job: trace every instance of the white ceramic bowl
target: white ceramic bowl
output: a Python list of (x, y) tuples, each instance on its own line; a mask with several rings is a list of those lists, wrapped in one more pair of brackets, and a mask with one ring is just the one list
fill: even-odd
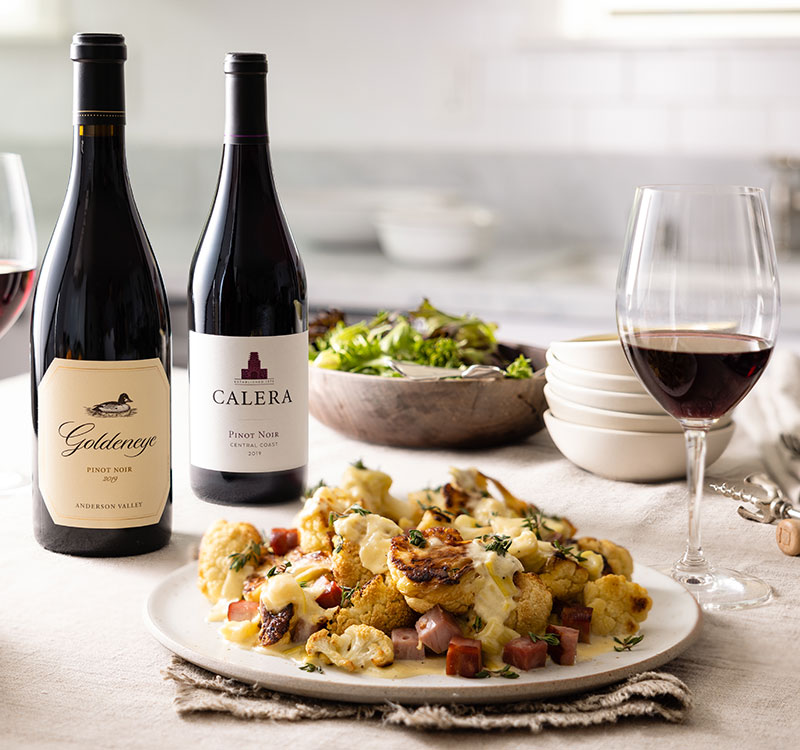
[(487, 249), (494, 216), (487, 210), (479, 207), (442, 205), (437, 207), (402, 209), (381, 212), (375, 222), (381, 248), (388, 257), (398, 263), (417, 266), (444, 266), (468, 263), (478, 258)]
[(606, 410), (638, 414), (665, 415), (668, 414), (649, 393), (637, 394), (598, 390), (577, 386), (559, 379), (551, 369), (547, 368), (545, 372), (545, 377), (553, 392), (575, 403)]
[(637, 377), (632, 373), (628, 375), (608, 374), (585, 369), (562, 363), (554, 354), (551, 348), (547, 350), (546, 357), (548, 370), (552, 369), (554, 373), (559, 379), (577, 386), (594, 389), (628, 393), (645, 394), (646, 390)]
[(617, 334), (613, 333), (588, 336), (565, 341), (553, 342), (550, 349), (559, 362), (575, 367), (600, 373), (628, 376), (634, 374), (628, 362)]
[(281, 202), (293, 233), (302, 241), (311, 243), (319, 249), (335, 249), (342, 246), (350, 248), (369, 246), (376, 247), (378, 239), (374, 222), (378, 212), (388, 209), (446, 205), (456, 201), (456, 195), (452, 192), (426, 187), (384, 188), (339, 187), (335, 188), (318, 188), (287, 190), (281, 193)]
[[(678, 433), (638, 432), (608, 429), (571, 423), (557, 418), (549, 410), (544, 413), (545, 424), (556, 446), (566, 458), (578, 466), (597, 475), (615, 480), (635, 482), (651, 482), (677, 479), (686, 475), (686, 449), (683, 435)], [(726, 426), (707, 433), (707, 465), (718, 459), (730, 441), (735, 427), (734, 422)]]
[[(563, 397), (554, 391), (552, 386), (548, 384), (544, 389), (544, 394), (553, 416), (564, 421), (610, 429), (641, 432), (682, 433), (682, 428), (679, 422), (668, 414), (656, 415), (629, 413), (597, 408), (580, 404)], [(732, 418), (729, 414), (719, 420), (713, 429), (719, 429), (729, 424)]]

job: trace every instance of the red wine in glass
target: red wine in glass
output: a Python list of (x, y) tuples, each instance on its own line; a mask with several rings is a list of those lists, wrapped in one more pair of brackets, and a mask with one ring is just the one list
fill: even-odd
[(647, 389), (669, 414), (678, 419), (692, 419), (711, 420), (720, 418), (734, 407), (750, 390), (757, 381), (772, 354), (772, 346), (755, 336), (709, 331), (677, 330), (643, 332), (637, 333), (627, 340), (630, 363)]
[(7, 261), (0, 261), (0, 338), (8, 331), (19, 316), (32, 290), (35, 271), (34, 269), (23, 269), (17, 264)]

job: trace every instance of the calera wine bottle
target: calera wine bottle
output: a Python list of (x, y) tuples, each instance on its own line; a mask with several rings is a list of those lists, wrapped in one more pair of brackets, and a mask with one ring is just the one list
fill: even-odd
[(31, 334), (33, 423), (36, 440), (33, 487), (35, 537), (43, 547), (59, 552), (91, 556), (131, 555), (158, 549), (169, 541), (171, 530), (170, 410), (170, 326), (165, 289), (129, 185), (124, 150), (124, 62), (127, 54), (123, 36), (112, 34), (76, 34), (70, 51), (74, 66), (74, 143), (72, 167), (65, 201), (44, 259), (34, 297)]
[(192, 262), (189, 283), (189, 347), (191, 484), (196, 495), (207, 501), (224, 504), (267, 504), (300, 497), (304, 489), (308, 447), (308, 341), (305, 273), (281, 209), (274, 187), (269, 155), (266, 118), (266, 58), (264, 54), (230, 53), (225, 57), (226, 105), (224, 146), (216, 196)]

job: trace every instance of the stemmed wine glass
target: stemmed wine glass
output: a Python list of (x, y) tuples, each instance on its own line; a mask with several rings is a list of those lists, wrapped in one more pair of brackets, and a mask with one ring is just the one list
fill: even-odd
[[(0, 153), (0, 337), (7, 332), (20, 315), (31, 292), (37, 261), (36, 238), (30, 196), (21, 158), (18, 154)], [(0, 493), (10, 491), (27, 485), (31, 479), (15, 470), (0, 465)]]
[(684, 428), (687, 451), (687, 475), (689, 490), (689, 528), (685, 554), (672, 566), (672, 576), (686, 586), (704, 609), (731, 609), (758, 605), (770, 599), (772, 589), (762, 580), (736, 571), (712, 567), (703, 554), (700, 535), (700, 505), (703, 492), (707, 432), (749, 392), (767, 365), (774, 345), (779, 321), (779, 291), (774, 246), (764, 191), (756, 187), (677, 185), (637, 187), (617, 283), (617, 318), (619, 334), (629, 363), (646, 389)]

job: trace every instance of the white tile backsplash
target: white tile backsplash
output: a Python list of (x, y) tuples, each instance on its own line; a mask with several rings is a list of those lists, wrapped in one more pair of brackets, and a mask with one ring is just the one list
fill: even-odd
[[(127, 67), (130, 136), (142, 142), (172, 148), (218, 144), (223, 120), (222, 57), (228, 49), (264, 49), (270, 54), (270, 123), (273, 144), (287, 149), (505, 150), (640, 154), (770, 154), (782, 148), (793, 149), (800, 95), (800, 41), (705, 42), (698, 40), (658, 43), (553, 41), (554, 0), (407, 0), (347, 0), (288, 3), (277, 0), (237, 0), (234, 12), (217, 0), (118, 0), (71, 0), (70, 18), (73, 29), (114, 28), (126, 34), (130, 45)], [(6, 116), (0, 120), (0, 141), (24, 137), (50, 145), (69, 133), (71, 76), (67, 38), (28, 45), (0, 46), (0, 95)]]
[(670, 103), (674, 105), (684, 102), (713, 101), (718, 98), (720, 86), (720, 61), (717, 55), (710, 52), (690, 52), (673, 50), (661, 52), (631, 52), (629, 57), (631, 81), (630, 88), (630, 98), (632, 102), (647, 103)]
[(664, 153), (674, 149), (675, 144), (672, 112), (667, 107), (651, 106), (614, 105), (586, 107), (579, 115), (577, 140), (585, 149), (595, 151)]
[(537, 99), (581, 102), (588, 101), (615, 101), (621, 98), (623, 90), (623, 53), (613, 51), (578, 51), (574, 52), (545, 51), (530, 53), (530, 94)]
[(714, 107), (687, 107), (679, 115), (678, 144), (682, 152), (704, 154), (727, 154), (756, 155), (766, 150), (768, 142), (768, 116), (763, 108), (738, 107), (726, 105)]

